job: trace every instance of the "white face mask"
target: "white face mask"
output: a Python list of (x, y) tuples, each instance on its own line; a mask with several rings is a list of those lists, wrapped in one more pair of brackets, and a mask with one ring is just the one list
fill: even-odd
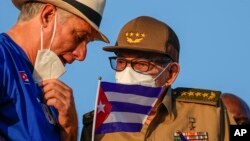
[(41, 49), (39, 50), (38, 51), (34, 67), (33, 75), (33, 79), (37, 82), (40, 82), (44, 80), (51, 79), (55, 79), (59, 78), (63, 73), (64, 75), (65, 69), (64, 64), (63, 64), (58, 56), (52, 51), (50, 49), (52, 45), (52, 41), (53, 42), (56, 30), (56, 14), (55, 16), (55, 20), (54, 24), (52, 37), (50, 43), (49, 49), (44, 49), (43, 46), (43, 28), (41, 25)]
[(119, 72), (116, 72), (115, 79), (116, 79), (116, 83), (127, 84), (136, 84), (144, 86), (156, 87), (156, 81), (166, 69), (168, 66), (168, 65), (154, 78), (152, 78), (152, 76), (146, 74), (142, 74), (135, 71), (130, 67), (126, 67), (123, 71)]

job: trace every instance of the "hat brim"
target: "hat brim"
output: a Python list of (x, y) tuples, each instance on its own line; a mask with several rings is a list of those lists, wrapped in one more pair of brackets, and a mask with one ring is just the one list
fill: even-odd
[(124, 50), (139, 51), (153, 53), (157, 53), (165, 55), (169, 55), (167, 53), (159, 51), (153, 50), (146, 48), (139, 48), (124, 46), (107, 46), (103, 47), (104, 52), (105, 51), (112, 52), (116, 52)]
[[(74, 7), (71, 5), (67, 3), (62, 0), (36, 0), (39, 2), (45, 3), (49, 3), (61, 8), (81, 18), (86, 21), (86, 22), (90, 24), (90, 26), (96, 30), (97, 32), (97, 34), (95, 34), (95, 40), (98, 40), (103, 41), (107, 43), (110, 43), (108, 38), (98, 29), (97, 25), (88, 18), (82, 13)], [(12, 0), (13, 4), (20, 10), (23, 4), (27, 2), (29, 0)]]

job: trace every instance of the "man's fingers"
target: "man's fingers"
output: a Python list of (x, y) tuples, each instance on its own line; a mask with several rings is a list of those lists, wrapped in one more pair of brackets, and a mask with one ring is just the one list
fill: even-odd
[(46, 105), (51, 106), (53, 106), (57, 109), (62, 109), (64, 106), (64, 104), (59, 100), (55, 98), (50, 98), (52, 99), (48, 99), (46, 102)]
[(55, 90), (49, 90), (51, 91), (46, 91), (48, 92), (44, 93), (44, 102), (48, 104), (46, 105), (49, 105), (48, 101), (52, 99), (53, 99), (54, 102), (58, 102), (58, 101), (63, 104), (64, 104), (68, 103), (66, 101), (68, 100), (66, 96), (63, 94)]
[(64, 95), (64, 97), (69, 98), (73, 96), (72, 93), (73, 93), (71, 88), (66, 85), (60, 81), (58, 80), (46, 80), (48, 81), (44, 81), (42, 84), (44, 94), (50, 93), (49, 92), (53, 93), (57, 94), (56, 93)]

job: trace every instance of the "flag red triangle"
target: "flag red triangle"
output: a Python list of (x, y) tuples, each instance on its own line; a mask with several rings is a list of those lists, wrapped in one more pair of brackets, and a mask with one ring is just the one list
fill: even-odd
[(99, 92), (98, 100), (97, 104), (96, 115), (96, 123), (95, 130), (97, 130), (106, 119), (110, 113), (112, 108), (112, 106), (109, 102), (103, 90), (102, 91), (102, 87), (100, 87)]

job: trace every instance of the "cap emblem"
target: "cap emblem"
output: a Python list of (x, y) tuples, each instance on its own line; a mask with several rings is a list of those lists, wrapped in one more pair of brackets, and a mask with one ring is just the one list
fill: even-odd
[(133, 44), (140, 43), (145, 37), (146, 36), (145, 33), (133, 32), (127, 32), (125, 33), (126, 37), (127, 40), (125, 40), (129, 43)]

